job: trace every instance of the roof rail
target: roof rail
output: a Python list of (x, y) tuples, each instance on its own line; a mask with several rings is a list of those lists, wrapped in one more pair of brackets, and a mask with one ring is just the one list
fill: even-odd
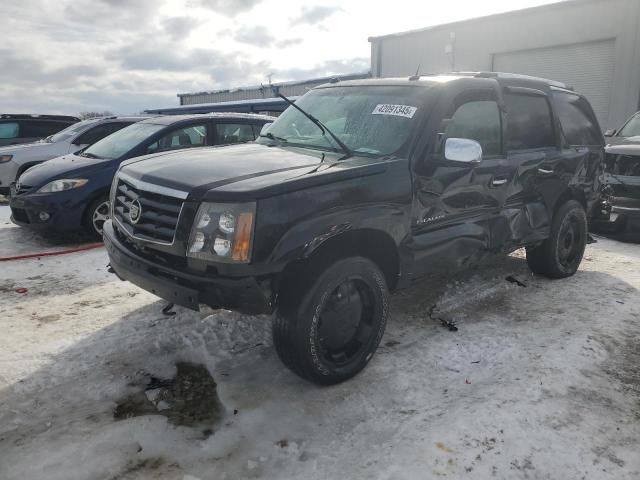
[(0, 114), (0, 118), (5, 119), (34, 119), (57, 120), (73, 120), (77, 121), (81, 120), (78, 117), (66, 115), (59, 115), (37, 114)]
[(543, 82), (549, 85), (569, 90), (573, 90), (573, 88), (565, 84), (565, 83), (541, 77), (519, 74), (512, 73), (498, 72), (476, 72), (474, 76), (480, 78), (514, 79), (529, 80), (538, 81)]

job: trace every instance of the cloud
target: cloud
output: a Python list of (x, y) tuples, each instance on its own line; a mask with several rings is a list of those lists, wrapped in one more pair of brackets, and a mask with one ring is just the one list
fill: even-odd
[(263, 0), (198, 0), (197, 4), (225, 16), (233, 17), (241, 13), (247, 12), (252, 9)]
[(291, 19), (291, 25), (304, 24), (317, 25), (333, 15), (344, 10), (338, 6), (330, 6), (316, 5), (318, 6), (307, 7), (303, 7), (300, 15)]
[(279, 41), (275, 43), (275, 46), (282, 49), (298, 45), (303, 43), (303, 39), (299, 38), (291, 38), (287, 39), (284, 39)]
[(189, 34), (203, 23), (202, 20), (192, 17), (182, 16), (180, 17), (173, 17), (167, 18), (161, 21), (164, 32), (168, 34), (172, 40), (176, 41), (185, 39)]
[(242, 28), (235, 33), (234, 38), (238, 42), (252, 45), (260, 47), (269, 47), (275, 42), (275, 38), (265, 26), (256, 26), (251, 28)]

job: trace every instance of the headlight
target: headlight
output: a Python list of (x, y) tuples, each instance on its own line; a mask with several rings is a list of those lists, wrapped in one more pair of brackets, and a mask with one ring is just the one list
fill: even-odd
[(202, 203), (199, 208), (192, 229), (187, 256), (195, 258), (230, 263), (249, 263), (251, 256), (256, 205), (253, 203), (233, 204)]
[(88, 183), (88, 179), (58, 179), (60, 180), (55, 180), (47, 184), (40, 188), (37, 192), (40, 193), (48, 193), (59, 192), (81, 187)]
[(0, 155), (0, 163), (5, 163), (11, 161), (13, 157), (12, 155)]

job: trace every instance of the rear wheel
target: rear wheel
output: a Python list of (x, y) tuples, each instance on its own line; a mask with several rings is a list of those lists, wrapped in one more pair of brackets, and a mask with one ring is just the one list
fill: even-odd
[(533, 272), (553, 278), (563, 278), (571, 276), (576, 273), (582, 260), (587, 242), (588, 229), (586, 215), (583, 207), (579, 202), (572, 200), (560, 206), (553, 218), (550, 235), (541, 245), (534, 247), (528, 247), (526, 251), (528, 265)]
[(278, 309), (273, 326), (273, 337), (276, 350), (283, 363), (296, 374), (317, 384), (330, 385), (349, 379), (361, 371), (371, 359), (383, 335), (388, 315), (388, 292), (383, 274), (373, 262), (360, 256), (337, 261), (328, 267), (290, 300), (284, 299)]
[(101, 240), (102, 238), (103, 227), (105, 222), (110, 218), (110, 205), (108, 195), (103, 195), (94, 200), (90, 205), (85, 216), (85, 230), (95, 238)]

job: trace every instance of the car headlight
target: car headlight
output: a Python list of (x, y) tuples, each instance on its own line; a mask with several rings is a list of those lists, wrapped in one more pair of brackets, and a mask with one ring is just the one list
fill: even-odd
[(256, 203), (229, 204), (206, 203), (200, 205), (193, 225), (187, 254), (189, 257), (228, 263), (248, 263), (251, 258), (251, 254), (256, 207)]
[(13, 155), (0, 155), (0, 163), (5, 163), (11, 161), (13, 157)]
[(60, 180), (55, 180), (47, 184), (40, 188), (37, 192), (40, 193), (50, 193), (59, 192), (81, 187), (88, 183), (88, 179), (58, 179)]

